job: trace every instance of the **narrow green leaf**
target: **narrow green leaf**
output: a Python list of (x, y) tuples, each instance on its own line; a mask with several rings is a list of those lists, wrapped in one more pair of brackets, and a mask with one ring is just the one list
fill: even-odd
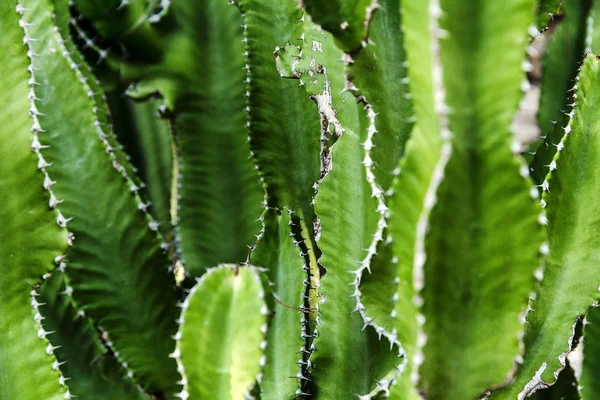
[(2, 277), (0, 281), (0, 399), (12, 399), (35, 400), (40, 399), (57, 400), (70, 399), (70, 392), (59, 384), (60, 373), (52, 367), (56, 361), (52, 351), (58, 343), (49, 344), (46, 338), (56, 339), (47, 334), (47, 325), (43, 324), (39, 309), (43, 307), (36, 291), (42, 281), (54, 268), (54, 260), (60, 261), (67, 250), (67, 231), (56, 223), (57, 211), (48, 209), (49, 194), (43, 191), (44, 172), (37, 169), (39, 147), (35, 146), (38, 130), (37, 123), (38, 113), (32, 110), (29, 66), (24, 39), (28, 41), (20, 24), (21, 18), (17, 1), (0, 3), (0, 53), (2, 57), (2, 67), (0, 71), (0, 84), (2, 91), (0, 98), (0, 201), (0, 273)]
[(264, 301), (264, 293), (260, 279), (254, 267), (239, 268), (231, 265), (223, 265), (217, 268), (210, 269), (202, 276), (182, 305), (183, 312), (180, 320), (179, 343), (174, 355), (185, 371), (184, 390), (179, 396), (186, 399), (185, 394), (189, 394), (190, 398), (206, 399), (243, 400), (253, 385), (265, 361), (262, 351), (267, 343), (263, 341), (266, 328), (266, 318), (268, 310)]
[(93, 111), (95, 97), (87, 95), (90, 89), (75, 63), (70, 59), (59, 32), (54, 28), (49, 0), (23, 1), (25, 28), (31, 39), (31, 53), (35, 69), (36, 108), (45, 116), (39, 120), (43, 133), (40, 137), (41, 145), (51, 147), (44, 149), (44, 160), (40, 161), (50, 172), (52, 182), (47, 182), (60, 204), (62, 225), (67, 225), (75, 238), (74, 245), (69, 254), (67, 271), (71, 284), (75, 301), (104, 333), (119, 360), (130, 368), (135, 381), (151, 392), (176, 392), (178, 376), (175, 362), (167, 357), (176, 345), (170, 338), (176, 331), (174, 278), (167, 272), (168, 260), (160, 248), (160, 239), (153, 230), (157, 229), (156, 223), (141, 211), (146, 207), (131, 188), (131, 182), (123, 178), (125, 169), (110, 151), (104, 132)]
[(597, 153), (600, 149), (600, 141), (597, 136), (600, 126), (600, 120), (596, 111), (600, 102), (600, 73), (599, 62), (594, 55), (587, 55), (578, 79), (574, 115), (566, 127), (560, 151), (556, 154), (551, 172), (543, 185), (546, 191), (541, 201), (547, 212), (549, 247), (550, 253), (547, 258), (540, 289), (536, 299), (531, 302), (532, 311), (527, 315), (524, 362), (520, 367), (515, 382), (492, 398), (510, 399), (521, 398), (554, 382), (559, 372), (564, 368), (566, 355), (570, 352), (577, 317), (585, 314), (589, 306), (600, 298), (597, 274), (598, 256), (598, 233), (594, 208), (589, 206), (596, 199), (597, 183), (589, 172), (599, 168)]
[(264, 233), (255, 251), (251, 256), (252, 263), (266, 269), (270, 288), (268, 292), (275, 300), (272, 305), (273, 314), (269, 322), (269, 329), (267, 335), (267, 347), (265, 351), (266, 361), (263, 378), (260, 387), (260, 399), (265, 400), (275, 400), (286, 399), (294, 396), (300, 387), (299, 382), (296, 376), (301, 372), (303, 356), (297, 352), (305, 345), (302, 333), (302, 324), (303, 316), (297, 311), (291, 308), (304, 309), (304, 281), (307, 276), (303, 259), (299, 253), (300, 249), (292, 232), (293, 217), (291, 213), (285, 211), (279, 216), (276, 211), (271, 209), (265, 213), (264, 228)]
[(47, 305), (40, 310), (43, 317), (45, 329), (53, 333), (49, 336), (53, 342), (62, 344), (55, 351), (56, 356), (62, 373), (68, 380), (70, 390), (80, 398), (92, 397), (99, 400), (111, 400), (116, 399), (141, 400), (146, 398), (139, 389), (129, 379), (126, 372), (111, 353), (102, 343), (99, 338), (99, 333), (88, 318), (79, 314), (69, 295), (71, 288), (67, 285), (64, 273), (55, 270), (51, 278), (45, 281), (41, 289), (40, 301)]
[(372, 16), (378, 5), (377, 0), (332, 0), (327, 2), (315, 0), (307, 0), (303, 2), (306, 10), (311, 16), (315, 23), (320, 25), (335, 36), (337, 42), (342, 50), (350, 53), (359, 50), (366, 40)]

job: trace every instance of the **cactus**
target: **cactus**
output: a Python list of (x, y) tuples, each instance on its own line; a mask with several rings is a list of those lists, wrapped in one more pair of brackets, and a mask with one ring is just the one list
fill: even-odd
[[(596, 209), (600, 72), (598, 1), (535, 1), (281, 0), (7, 0), (0, 3), (0, 139), (0, 399), (232, 399), (495, 399), (596, 399), (600, 394), (596, 379), (600, 347)], [(541, 86), (537, 120), (541, 138), (525, 144), (514, 121), (532, 84)], [(536, 82), (530, 58), (542, 57), (541, 82)], [(547, 41), (540, 55), (535, 53), (539, 40)]]

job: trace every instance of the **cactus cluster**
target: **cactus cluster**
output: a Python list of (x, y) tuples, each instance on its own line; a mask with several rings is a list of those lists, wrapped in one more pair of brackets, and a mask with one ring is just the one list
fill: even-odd
[[(600, 4), (599, 0), (135, 0), (2, 0), (0, 8), (0, 400), (116, 399), (121, 400), (284, 399), (503, 400), (596, 399), (600, 397), (600, 226), (597, 221), (600, 157), (600, 50)], [(533, 102), (530, 124), (540, 137), (524, 140), (522, 120)]]

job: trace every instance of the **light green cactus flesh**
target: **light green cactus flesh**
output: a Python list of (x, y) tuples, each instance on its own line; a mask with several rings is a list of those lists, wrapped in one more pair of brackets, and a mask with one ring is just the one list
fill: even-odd
[[(3, 66), (0, 72), (0, 83), (2, 90), (0, 120), (0, 170), (2, 174), (0, 181), (0, 240), (2, 244), (0, 248), (0, 370), (0, 399), (41, 399), (57, 400), (65, 398), (66, 389), (59, 384), (60, 371), (52, 366), (56, 361), (52, 352), (57, 343), (50, 344), (47, 339), (55, 339), (47, 334), (39, 310), (44, 307), (39, 300), (38, 291), (43, 276), (54, 270), (56, 257), (63, 257), (67, 249), (67, 231), (56, 223), (58, 211), (48, 209), (49, 193), (43, 191), (44, 171), (37, 168), (39, 150), (35, 141), (40, 130), (37, 124), (38, 113), (32, 109), (30, 86), (29, 62), (23, 42), (24, 32), (20, 22), (21, 16), (9, 2), (1, 2), (0, 7), (0, 52), (3, 56)], [(12, 175), (6, 171), (19, 171)]]
[(256, 270), (251, 266), (240, 268), (234, 265), (223, 265), (217, 268), (208, 270), (200, 279), (181, 306), (183, 311), (179, 321), (180, 327), (177, 337), (179, 344), (174, 356), (182, 368), (184, 390), (179, 396), (185, 399), (189, 392), (190, 398), (233, 399), (243, 399), (254, 384), (265, 361), (262, 352), (266, 344), (264, 340), (268, 310), (264, 300), (264, 291)]
[(302, 387), (307, 383), (308, 356), (303, 350), (308, 351), (306, 334), (302, 324), (308, 322), (310, 311), (306, 307), (304, 280), (307, 276), (305, 261), (301, 254), (302, 232), (295, 234), (292, 228), (299, 228), (300, 223), (293, 213), (285, 211), (280, 215), (274, 210), (269, 210), (264, 217), (264, 233), (256, 249), (251, 256), (252, 263), (268, 269), (268, 292), (277, 301), (272, 301), (270, 305), (273, 309), (273, 315), (269, 323), (267, 347), (265, 351), (266, 363), (264, 369), (264, 376), (260, 385), (260, 398), (264, 400), (276, 400), (290, 397), (297, 393), (302, 393)]
[[(533, 2), (513, 1), (508, 3), (476, 2), (466, 7), (449, 1), (422, 3), (402, 2), (409, 64), (409, 78), (415, 104), (417, 127), (409, 143), (391, 202), (389, 223), (399, 261), (398, 332), (408, 354), (410, 375), (402, 377), (403, 383), (392, 388), (392, 398), (415, 397), (414, 384), (431, 399), (475, 398), (490, 388), (505, 383), (510, 376), (520, 355), (519, 338), (523, 327), (519, 317), (525, 310), (529, 293), (534, 290), (534, 270), (540, 265), (536, 255), (544, 237), (537, 221), (539, 212), (531, 195), (531, 183), (519, 174), (526, 168), (515, 154), (510, 124), (520, 98), (520, 87), (524, 74), (521, 68), (528, 26), (532, 21)], [(510, 12), (512, 24), (503, 24), (497, 19), (479, 24), (462, 24), (461, 15), (471, 15), (482, 20), (501, 11)], [(494, 78), (487, 72), (500, 66), (504, 73)], [(505, 50), (491, 53), (490, 48)], [(511, 236), (509, 241), (499, 239)]]

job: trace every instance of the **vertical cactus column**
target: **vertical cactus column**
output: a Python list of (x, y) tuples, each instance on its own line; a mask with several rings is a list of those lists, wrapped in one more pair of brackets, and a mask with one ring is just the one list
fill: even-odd
[(71, 241), (65, 228), (59, 211), (48, 207), (49, 203), (53, 204), (51, 192), (44, 192), (43, 186), (45, 179), (49, 179), (43, 164), (43, 149), (37, 136), (44, 133), (40, 125), (41, 116), (34, 103), (35, 95), (31, 88), (36, 84), (36, 77), (30, 74), (35, 71), (28, 58), (26, 44), (31, 43), (31, 37), (24, 34), (23, 28), (28, 24), (28, 20), (22, 17), (23, 8), (15, 2), (3, 2), (0, 6), (0, 52), (7, 58), (0, 74), (0, 83), (3, 89), (0, 111), (0, 138), (2, 142), (0, 149), (0, 200), (2, 204), (0, 211), (0, 268), (2, 276), (0, 281), (0, 368), (0, 398), (38, 399), (43, 398), (51, 400), (70, 399), (72, 394), (65, 386), (65, 379), (58, 370), (58, 364), (53, 353), (58, 344), (47, 341), (56, 338), (51, 335), (39, 311), (45, 306), (39, 297), (39, 287), (56, 266), (55, 262), (63, 259)]
[(491, 397), (501, 399), (524, 398), (528, 395), (555, 382), (556, 378), (565, 365), (567, 356), (571, 351), (578, 316), (583, 316), (591, 305), (600, 300), (599, 281), (597, 274), (598, 242), (599, 238), (594, 210), (585, 206), (595, 197), (598, 189), (596, 179), (589, 173), (599, 167), (597, 153), (600, 142), (597, 135), (599, 123), (596, 111), (598, 106), (600, 82), (600, 62), (594, 54), (585, 57), (571, 100), (576, 103), (567, 125), (563, 127), (564, 135), (560, 142), (556, 143), (558, 150), (552, 162), (551, 171), (542, 185), (544, 192), (541, 205), (547, 210), (545, 219), (549, 240), (549, 251), (539, 291), (530, 306), (532, 310), (528, 315), (524, 341), (525, 346), (524, 363), (520, 367), (514, 383)]
[(315, 199), (315, 209), (318, 219), (318, 245), (322, 255), (319, 261), (326, 270), (319, 283), (320, 300), (317, 330), (318, 335), (314, 340), (315, 352), (311, 359), (311, 377), (316, 395), (331, 399), (355, 394), (368, 395), (386, 391), (389, 383), (383, 379), (392, 365), (403, 363), (397, 359), (398, 349), (389, 348), (397, 344), (391, 336), (385, 340), (370, 326), (359, 298), (358, 286), (361, 274), (368, 269), (383, 233), (385, 206), (382, 199), (383, 192), (375, 185), (369, 146), (363, 142), (372, 144), (375, 131), (372, 111), (358, 104), (350, 91), (345, 90), (343, 54), (336, 46), (331, 36), (325, 34), (311, 22), (305, 21), (303, 34), (298, 46), (288, 45), (275, 53), (281, 76), (299, 79), (301, 85), (317, 106), (321, 117), (322, 137), (326, 141), (321, 158), (327, 160), (324, 178), (320, 181)]
[[(409, 372), (392, 389), (392, 398), (418, 398), (417, 389), (431, 399), (476, 398), (486, 391), (509, 380), (521, 355), (522, 324), (529, 294), (534, 290), (534, 271), (539, 266), (538, 253), (543, 238), (534, 197), (537, 193), (527, 178), (527, 168), (517, 153), (521, 150), (509, 128), (519, 102), (524, 74), (522, 67), (528, 27), (533, 21), (533, 1), (459, 3), (435, 0), (427, 2), (401, 2), (409, 66), (409, 76), (415, 107), (417, 125), (409, 142), (390, 201), (390, 229), (394, 242), (400, 281), (398, 294), (397, 331), (409, 357)], [(510, 26), (494, 18), (500, 11), (511, 14)], [(463, 15), (475, 16), (477, 23), (462, 24)], [(502, 64), (503, 75), (497, 76), (489, 73)], [(489, 52), (489, 48), (502, 49), (498, 52)], [(499, 238), (512, 237), (510, 243)]]
[(305, 261), (304, 252), (306, 248), (305, 232), (300, 231), (300, 221), (291, 211), (285, 210), (280, 215), (275, 209), (269, 209), (264, 216), (264, 232), (251, 257), (252, 264), (263, 266), (266, 270), (266, 275), (268, 279), (266, 299), (275, 299), (267, 302), (272, 310), (272, 316), (269, 322), (269, 330), (267, 334), (267, 346), (265, 350), (266, 363), (264, 367), (264, 376), (260, 384), (260, 395), (262, 400), (277, 400), (295, 395), (302, 396), (303, 388), (309, 383), (307, 371), (309, 367), (306, 329), (302, 326), (310, 320), (311, 311), (307, 306), (309, 300), (305, 292), (305, 279), (307, 279), (309, 266)]
[[(173, 290), (174, 281), (167, 272), (168, 260), (160, 247), (161, 239), (156, 232), (156, 222), (146, 214), (135, 184), (129, 179), (128, 170), (114, 152), (96, 112), (96, 97), (86, 78), (70, 55), (69, 49), (52, 20), (52, 4), (48, 1), (23, 1), (22, 5), (25, 35), (32, 38), (28, 45), (36, 84), (32, 85), (34, 106), (44, 117), (38, 122), (44, 134), (39, 136), (40, 146), (46, 146), (40, 165), (50, 174), (44, 185), (53, 193), (52, 207), (59, 205), (61, 224), (67, 226), (74, 237), (74, 246), (59, 267), (68, 274), (69, 285), (66, 289), (86, 315), (92, 317), (103, 332), (107, 343), (134, 381), (150, 392), (167, 393), (176, 391), (178, 377), (175, 362), (167, 357), (175, 346), (175, 341), (163, 339), (175, 333), (175, 302), (178, 294)], [(64, 103), (63, 98), (69, 98), (72, 102)]]
[(183, 391), (176, 396), (183, 400), (188, 398), (240, 399), (247, 398), (250, 390), (255, 383), (265, 361), (262, 351), (265, 347), (266, 317), (268, 310), (264, 300), (264, 291), (256, 270), (251, 265), (243, 268), (232, 265), (221, 265), (220, 267), (208, 270), (200, 279), (181, 306), (180, 329), (177, 335), (178, 347), (173, 356), (178, 360), (183, 376)]

